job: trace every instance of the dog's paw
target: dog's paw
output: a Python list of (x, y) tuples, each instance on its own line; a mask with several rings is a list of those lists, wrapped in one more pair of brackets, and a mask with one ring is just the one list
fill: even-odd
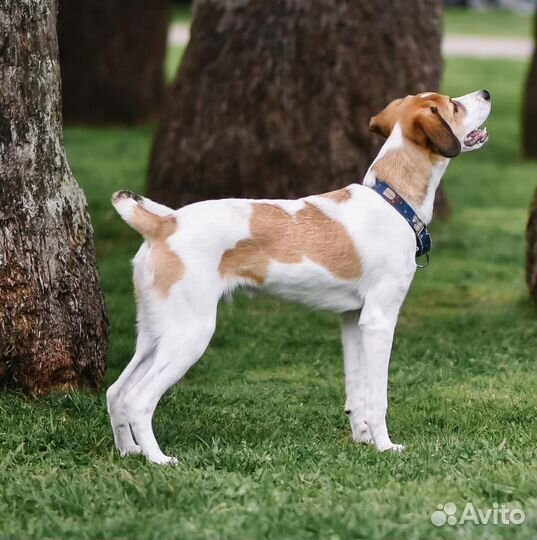
[(118, 449), (118, 450), (121, 457), (125, 457), (131, 455), (138, 455), (142, 453), (141, 447), (138, 445), (134, 444)]
[(392, 444), (392, 445), (386, 448), (381, 450), (383, 452), (387, 452), (400, 453), (404, 451), (405, 449), (404, 445), (398, 444)]
[(155, 457), (148, 456), (148, 460), (151, 464), (160, 465), (176, 466), (179, 462), (177, 458), (168, 456), (167, 456), (163, 454), (160, 456), (153, 456)]

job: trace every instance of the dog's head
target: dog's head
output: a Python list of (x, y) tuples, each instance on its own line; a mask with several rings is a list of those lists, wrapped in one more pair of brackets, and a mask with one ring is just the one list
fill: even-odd
[(491, 108), (490, 92), (484, 90), (480, 90), (457, 98), (429, 92), (393, 100), (388, 106), (370, 120), (369, 129), (385, 137), (389, 136), (396, 125), (400, 127), (403, 137), (421, 146), (429, 148), (433, 152), (449, 158), (455, 157), (461, 152), (480, 149), (488, 139), (488, 132), (482, 126), (489, 115)]

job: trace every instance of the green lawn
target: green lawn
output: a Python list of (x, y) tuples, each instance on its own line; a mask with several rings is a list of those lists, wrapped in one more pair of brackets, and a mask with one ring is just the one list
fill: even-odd
[(532, 17), (527, 14), (498, 10), (492, 10), (482, 11), (457, 8), (447, 8), (444, 12), (444, 27), (446, 32), (450, 34), (465, 34), (489, 36), (510, 37), (515, 37), (522, 38), (531, 36), (532, 22)]
[[(445, 89), (454, 95), (486, 86), (491, 91), (495, 105), (488, 125), (492, 140), (482, 151), (455, 159), (444, 180), (455, 212), (450, 222), (433, 224), (434, 246), (430, 268), (419, 271), (401, 316), (391, 363), (389, 423), (394, 440), (408, 445), (403, 455), (386, 455), (353, 444), (343, 409), (343, 377), (337, 317), (263, 299), (237, 298), (233, 305), (221, 305), (217, 332), (204, 359), (162, 400), (154, 426), (164, 451), (181, 458), (178, 468), (149, 467), (142, 458), (121, 459), (115, 454), (103, 393), (75, 392), (32, 401), (15, 394), (0, 395), (0, 538), (247, 540), (272, 539), (533, 539), (537, 536), (536, 317), (523, 284), (524, 227), (528, 202), (537, 180), (535, 164), (519, 161), (517, 120), (524, 65), (516, 62), (447, 60)], [(143, 191), (152, 130), (148, 128), (118, 129), (68, 128), (65, 137), (70, 165), (86, 192), (95, 226), (99, 262), (112, 326), (111, 347), (106, 385), (113, 381), (132, 355), (134, 342), (134, 313), (129, 260), (141, 240), (116, 216), (109, 203), (110, 194), (121, 187)], [(523, 507), (528, 519), (518, 527), (464, 525), (435, 528), (428, 519), (439, 503), (454, 502), (461, 508), (466, 500), (485, 510), (496, 503)]]
[(173, 23), (184, 24), (189, 26), (191, 21), (192, 15), (192, 11), (190, 6), (182, 5), (174, 5), (171, 10), (171, 19)]
[(169, 46), (166, 53), (164, 65), (165, 77), (169, 84), (175, 77), (183, 55), (185, 48), (182, 46), (177, 46)]

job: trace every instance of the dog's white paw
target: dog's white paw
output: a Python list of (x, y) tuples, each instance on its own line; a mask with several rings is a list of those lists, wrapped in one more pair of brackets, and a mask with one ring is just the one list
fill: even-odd
[(400, 453), (404, 451), (405, 450), (405, 446), (400, 444), (392, 444), (392, 445), (386, 448), (381, 450), (383, 452), (387, 452)]
[(141, 447), (138, 445), (134, 444), (118, 449), (118, 450), (121, 457), (125, 457), (131, 455), (138, 455), (142, 453)]
[(167, 456), (163, 454), (160, 456), (148, 456), (148, 461), (153, 464), (160, 465), (165, 465), (174, 466), (178, 464), (179, 462), (177, 458), (168, 456)]

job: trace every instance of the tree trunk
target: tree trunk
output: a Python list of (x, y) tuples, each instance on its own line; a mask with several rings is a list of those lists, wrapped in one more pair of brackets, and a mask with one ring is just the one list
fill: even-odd
[(299, 0), (197, 0), (194, 4), (191, 38), (170, 95), (153, 148), (150, 164), (148, 192), (151, 197), (174, 207), (207, 198), (235, 197), (297, 197), (334, 189), (362, 178), (383, 141), (368, 131), (369, 118), (380, 111), (390, 100), (409, 94), (438, 88), (442, 63), (441, 55), (442, 13), (441, 0), (321, 0), (314, 2)]
[(526, 230), (526, 280), (531, 296), (537, 305), (537, 190), (536, 188), (530, 207), (529, 217)]
[(60, 0), (58, 28), (63, 95), (63, 114), (66, 122), (110, 122), (133, 123), (157, 117), (164, 98), (164, 63), (169, 15), (166, 0)]
[(0, 0), (0, 168), (2, 175), (0, 186), (0, 386), (19, 387), (31, 394), (86, 384), (96, 387), (105, 372), (108, 325), (96, 265), (91, 225), (84, 196), (69, 169), (63, 147), (59, 68), (56, 32), (56, 0)]
[(537, 159), (537, 10), (534, 19), (534, 25), (535, 47), (531, 63), (526, 82), (523, 110), (522, 127), (522, 149), (524, 157), (533, 159)]

